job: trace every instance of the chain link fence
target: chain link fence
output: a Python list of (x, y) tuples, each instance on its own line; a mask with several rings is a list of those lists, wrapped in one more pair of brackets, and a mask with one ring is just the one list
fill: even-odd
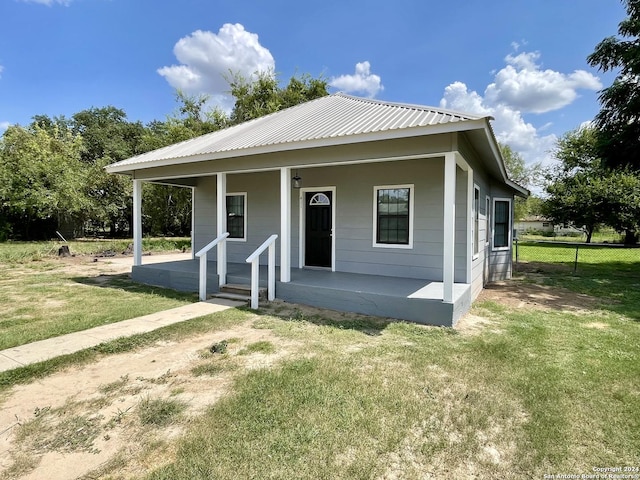
[(640, 246), (627, 246), (619, 244), (593, 243), (521, 240), (515, 239), (513, 253), (513, 263), (515, 271), (525, 272), (540, 271), (549, 271), (564, 272), (575, 275), (586, 274), (591, 274), (600, 267), (605, 268), (614, 268), (621, 272), (627, 271), (631, 268), (640, 269)]

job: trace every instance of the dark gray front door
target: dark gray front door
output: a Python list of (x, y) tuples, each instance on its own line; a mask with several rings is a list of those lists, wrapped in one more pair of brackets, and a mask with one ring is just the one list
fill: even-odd
[(305, 266), (328, 267), (332, 267), (332, 212), (333, 204), (331, 191), (326, 191), (322, 192), (306, 192), (305, 197), (306, 205), (305, 224)]

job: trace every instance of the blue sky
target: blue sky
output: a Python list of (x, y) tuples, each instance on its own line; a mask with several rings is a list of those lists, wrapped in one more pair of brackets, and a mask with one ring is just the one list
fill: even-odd
[(273, 0), (0, 0), (0, 132), (12, 124), (27, 125), (35, 114), (70, 116), (82, 109), (112, 105), (124, 110), (132, 121), (162, 120), (175, 109), (174, 88), (179, 87), (191, 94), (207, 93), (225, 109), (230, 105), (222, 75), (231, 69), (247, 76), (260, 69), (275, 69), (283, 83), (295, 74), (323, 75), (330, 83), (332, 90), (383, 100), (427, 105), (493, 116), (497, 139), (510, 145), (529, 162), (549, 160), (549, 151), (559, 136), (593, 118), (599, 109), (598, 90), (611, 84), (614, 74), (602, 74), (587, 65), (586, 58), (601, 39), (616, 34), (618, 24), (626, 15), (620, 0), (474, 0), (440, 1), (425, 0), (296, 2)]

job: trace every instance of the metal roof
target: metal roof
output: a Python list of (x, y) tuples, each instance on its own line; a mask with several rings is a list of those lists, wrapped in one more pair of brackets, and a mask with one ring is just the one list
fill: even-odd
[[(177, 163), (188, 162), (190, 158), (222, 158), (246, 153), (251, 154), (253, 150), (271, 147), (275, 150), (279, 148), (305, 148), (309, 142), (317, 143), (346, 141), (360, 135), (371, 135), (397, 132), (399, 137), (409, 134), (410, 130), (458, 124), (488, 118), (424, 106), (385, 102), (337, 93), (294, 106), (284, 110), (215, 132), (133, 157), (107, 166), (107, 172), (128, 172), (141, 168), (146, 168), (175, 159)], [(456, 125), (455, 130), (465, 130), (464, 125)]]

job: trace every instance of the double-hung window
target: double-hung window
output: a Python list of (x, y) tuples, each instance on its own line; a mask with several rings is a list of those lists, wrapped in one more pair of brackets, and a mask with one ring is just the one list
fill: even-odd
[(246, 226), (247, 210), (246, 193), (231, 193), (226, 195), (226, 231), (229, 232), (229, 239), (242, 240), (246, 240)]
[(392, 186), (374, 186), (374, 247), (405, 248), (412, 248), (413, 238), (413, 207), (414, 185), (396, 185)]
[(508, 249), (510, 244), (511, 226), (511, 199), (494, 199), (493, 232), (493, 250)]

